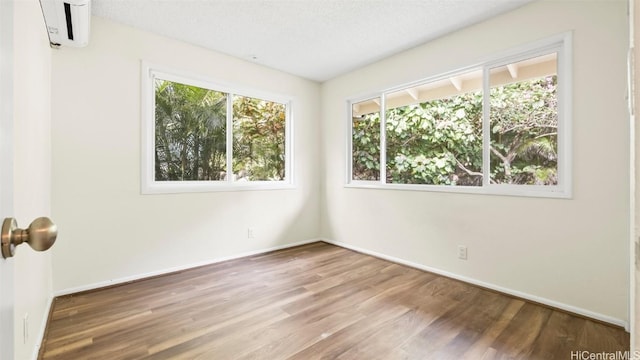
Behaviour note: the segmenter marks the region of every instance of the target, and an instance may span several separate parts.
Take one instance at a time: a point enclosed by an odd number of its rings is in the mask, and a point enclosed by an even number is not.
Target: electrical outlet
[[[247,238],[252,239],[254,238],[254,229],[252,227],[248,227],[250,228],[247,228]]]
[[[29,316],[26,312],[23,318],[23,343],[26,344],[28,340],[29,336]]]
[[[467,260],[467,247],[462,245],[459,245],[458,248],[458,258],[462,260]]]

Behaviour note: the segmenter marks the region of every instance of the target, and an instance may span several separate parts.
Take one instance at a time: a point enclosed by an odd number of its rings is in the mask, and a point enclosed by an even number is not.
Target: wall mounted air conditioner
[[[40,0],[41,5],[49,37],[50,43],[52,47],[65,46],[82,47],[87,45],[89,40],[91,11],[91,0]]]

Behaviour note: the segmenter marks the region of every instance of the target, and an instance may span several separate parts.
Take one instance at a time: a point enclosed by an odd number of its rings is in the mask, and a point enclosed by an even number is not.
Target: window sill
[[[216,192],[252,191],[277,190],[289,190],[297,188],[294,184],[282,182],[237,182],[233,183],[221,182],[217,183],[213,182],[192,182],[186,181],[184,182],[156,182],[144,185],[141,190],[142,195],[159,194],[199,193]]]
[[[508,185],[492,185],[484,187],[462,186],[449,186],[429,185],[407,184],[384,184],[377,182],[358,181],[345,184],[344,188],[362,189],[385,190],[416,191],[429,192],[450,193],[488,195],[526,197],[545,198],[572,199],[571,191],[563,190],[557,186],[552,189],[540,187],[534,187],[528,188],[528,186]]]

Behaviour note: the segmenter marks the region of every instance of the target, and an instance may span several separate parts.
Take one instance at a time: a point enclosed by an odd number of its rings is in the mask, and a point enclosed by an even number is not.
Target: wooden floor
[[[571,351],[610,352],[629,350],[629,335],[619,328],[609,326],[429,273],[399,265],[323,243],[315,243],[299,247],[212,265],[105,289],[56,299],[40,356],[45,359],[337,359],[572,359]]]

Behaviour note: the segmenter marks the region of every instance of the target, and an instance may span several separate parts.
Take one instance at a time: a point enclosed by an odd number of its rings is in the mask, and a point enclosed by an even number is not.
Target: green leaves
[[[233,172],[237,179],[244,179],[252,181],[262,181],[283,180],[285,176],[285,163],[284,159],[285,147],[286,110],[284,104],[249,97],[235,96],[233,104],[233,135],[234,139],[233,146]]]
[[[352,158],[353,180],[379,180],[380,168],[380,117],[379,113],[372,113],[357,117],[352,119]]]
[[[155,155],[155,181],[182,180],[219,180],[224,177],[226,165],[226,94],[193,86],[157,79],[155,83],[155,100],[156,104],[155,115],[155,138],[156,142]]]
[[[483,144],[483,96],[481,91],[477,91],[386,110],[386,134],[387,182],[403,184],[435,184],[478,186],[482,184]],[[489,95],[490,107],[490,181],[496,183],[547,185],[557,184],[557,126],[558,122],[556,88],[557,76],[546,77],[493,87]],[[380,154],[380,114],[376,112],[352,119],[352,167],[354,180],[379,180]]]
[[[497,183],[540,185],[557,185],[557,131],[558,123],[557,100],[557,76],[546,77],[513,83],[492,88],[490,96],[491,144],[492,153],[490,159],[492,179]]]
[[[478,93],[468,93],[449,98],[436,100],[387,110],[387,182],[409,184],[418,184],[481,185],[481,179],[476,175],[472,175],[468,172],[481,173],[476,159],[482,160],[482,143],[481,116],[482,96]],[[458,161],[466,170],[458,166]]]
[[[155,177],[156,181],[186,181],[223,180],[227,177],[227,100],[228,94],[194,86],[157,79],[155,83]],[[234,96],[233,107],[233,172],[237,179],[254,180],[283,180],[285,175],[285,138],[286,116],[285,105],[248,97]]]

